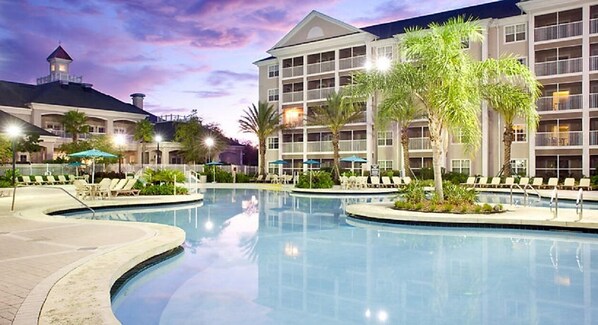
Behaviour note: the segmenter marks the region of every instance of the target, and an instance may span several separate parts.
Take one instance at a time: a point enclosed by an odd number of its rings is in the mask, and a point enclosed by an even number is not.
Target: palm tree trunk
[[[266,144],[266,140],[264,139],[260,139],[259,142],[259,148],[258,146],[259,152],[259,163],[258,161],[259,167],[259,174],[257,175],[265,175],[265,164]]]
[[[429,118],[429,125],[430,139],[432,148],[433,156],[433,162],[434,180],[435,190],[441,203],[443,200],[442,173],[442,167],[440,163],[442,159],[443,150],[443,146],[441,134],[442,130],[438,122],[437,122]]]
[[[413,174],[411,169],[410,166],[409,145],[409,141],[408,130],[407,126],[401,126],[401,142],[403,153],[403,157],[404,175],[413,178]]]
[[[340,170],[339,165],[340,157],[339,150],[340,152],[339,146],[340,134],[338,133],[334,133],[332,134],[333,156],[333,179],[336,184],[338,184],[340,179]]]
[[[144,165],[144,155],[146,148],[145,143],[143,140],[141,143],[141,150],[142,148],[141,157],[141,168],[143,171]]]
[[[509,177],[511,176],[511,151],[512,143],[514,140],[514,135],[513,124],[510,122],[506,122],[505,129],[503,134],[504,152],[503,165],[501,171],[504,176]]]

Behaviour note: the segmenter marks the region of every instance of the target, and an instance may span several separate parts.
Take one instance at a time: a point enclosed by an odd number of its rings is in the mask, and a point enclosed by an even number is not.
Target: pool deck
[[[94,220],[78,220],[47,216],[49,212],[68,209],[81,208],[80,204],[59,190],[48,187],[18,188],[14,213],[10,211],[11,197],[0,197],[0,324],[118,324],[110,306],[110,288],[116,279],[142,261],[172,249],[183,243],[185,234],[182,230],[169,226],[146,223]],[[547,208],[513,208],[511,212],[490,216],[437,215],[408,213],[414,220],[446,223],[466,222],[470,223],[525,224],[543,226],[571,226],[598,229],[598,211],[585,210],[583,220],[576,223],[574,212],[561,209],[558,219],[551,219]],[[201,195],[184,196],[120,197],[109,200],[84,201],[94,207],[109,206],[144,205],[167,203],[181,203],[203,199]],[[347,213],[367,216],[384,221],[407,218],[383,204],[349,205]],[[260,184],[211,184],[202,184],[200,188],[237,188],[291,191],[292,185]],[[573,199],[578,195],[573,191],[559,191],[559,197]],[[586,200],[598,201],[598,191],[584,193]],[[74,186],[61,186],[73,194]],[[542,196],[550,196],[551,191],[541,191]]]
[[[82,207],[79,203],[60,190],[47,187],[18,188],[14,212],[10,212],[11,197],[0,197],[0,311],[0,324],[119,324],[111,310],[110,287],[123,274],[143,261],[177,247],[184,243],[185,235],[181,229],[169,226],[146,223],[94,220],[78,220],[47,216],[49,212]],[[92,207],[178,203],[202,200],[202,195],[185,195],[187,196],[119,197],[108,200],[84,201]],[[74,186],[61,186],[73,194]]]

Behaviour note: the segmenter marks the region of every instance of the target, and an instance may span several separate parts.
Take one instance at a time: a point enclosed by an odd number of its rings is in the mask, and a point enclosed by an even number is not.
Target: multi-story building
[[[307,125],[305,117],[311,113],[313,107],[324,104],[328,94],[350,83],[352,74],[391,60],[402,60],[396,48],[406,28],[415,27],[425,28],[431,22],[442,23],[451,17],[462,16],[478,19],[485,35],[483,42],[464,44],[465,50],[476,60],[512,55],[531,68],[543,86],[542,97],[537,104],[541,119],[537,132],[529,132],[522,120],[515,125],[515,141],[512,147],[512,166],[514,172],[533,176],[578,176],[595,174],[598,166],[598,1],[580,0],[503,0],[450,11],[358,28],[320,13],[313,11],[267,52],[272,56],[255,62],[259,69],[259,98],[276,106],[283,115],[284,122],[293,126],[268,138],[267,160],[284,159],[292,163],[285,166],[270,166],[288,172],[308,168],[301,163],[307,159],[317,159],[325,166],[332,162],[331,133],[323,126]],[[383,130],[375,128],[375,107],[379,99],[374,97],[365,102],[363,120],[345,127],[341,135],[341,157],[355,154],[368,160],[367,167],[377,163],[382,169],[403,169],[398,125],[392,125]],[[457,134],[450,136],[445,164],[446,170],[471,174],[494,175],[499,174],[503,157],[502,135],[504,126],[500,117],[483,103],[480,118],[483,136],[480,148],[473,156],[465,152]],[[410,136],[409,151],[411,169],[431,167],[432,157],[427,123],[424,119],[413,121],[407,130]],[[350,162],[342,167],[349,168]]]

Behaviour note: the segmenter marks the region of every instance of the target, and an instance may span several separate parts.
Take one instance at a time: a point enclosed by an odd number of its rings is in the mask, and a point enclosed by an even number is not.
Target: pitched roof
[[[373,34],[382,39],[386,38],[390,38],[398,34],[404,33],[406,29],[416,27],[423,28],[427,28],[430,23],[441,23],[445,22],[450,18],[460,16],[465,16],[465,18],[479,19],[496,18],[502,18],[516,16],[523,14],[522,10],[516,5],[521,0],[502,0],[500,1],[492,2],[433,14],[415,17],[386,23],[378,24],[361,28],[363,30]]]
[[[18,125],[25,134],[38,134],[41,136],[48,136],[57,137],[57,135],[51,133],[43,129],[23,120],[1,110],[0,111],[0,133],[3,133],[8,126],[14,124]]]
[[[65,50],[59,45],[47,58],[47,61],[49,61],[53,58],[57,58],[73,61],[73,60]]]
[[[154,115],[131,104],[125,103],[113,97],[93,89],[90,84],[74,83],[63,84],[59,81],[38,85],[31,85],[0,80],[0,106],[24,107],[27,108],[29,103],[41,103],[65,106],[87,108],[138,114],[154,117]]]

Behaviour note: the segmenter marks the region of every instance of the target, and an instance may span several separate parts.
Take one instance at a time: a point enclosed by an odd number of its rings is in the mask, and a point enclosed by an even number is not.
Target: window
[[[524,24],[516,24],[518,25],[513,25],[505,26],[504,32],[505,36],[505,43],[517,42],[526,40],[526,25]]]
[[[459,130],[453,134],[452,139],[452,143],[458,144],[463,143],[463,134],[461,130]]]
[[[378,160],[379,167],[381,171],[388,170],[392,170],[393,168],[393,164],[392,160],[380,160],[379,162]]]
[[[279,65],[277,64],[273,65],[268,66],[268,77],[270,78],[274,78],[279,76]]]
[[[469,159],[457,159],[455,160],[451,160],[451,169],[453,172],[457,172],[462,173],[468,175],[470,174],[470,166],[471,164]]]
[[[468,37],[461,39],[461,45],[462,49],[469,49],[470,47],[470,41],[469,37]]]
[[[392,61],[393,57],[393,46],[391,45],[389,46],[379,47],[377,50],[377,56],[378,58],[385,57]]]
[[[526,131],[525,125],[517,124],[515,125],[513,125],[514,133],[514,142],[527,142]]]
[[[50,69],[53,73],[56,69],[56,66],[53,64],[50,65]]]
[[[114,130],[114,134],[125,134],[127,133],[125,128],[119,127],[115,127]]]
[[[527,57],[520,57],[516,59],[518,60],[517,61],[522,64],[522,65],[527,66]]]
[[[61,72],[65,72],[66,70],[66,66],[62,64],[59,64],[58,66],[58,70]]]
[[[279,147],[279,138],[277,137],[271,137],[267,138],[267,148],[270,149],[278,149]]]
[[[279,99],[279,89],[277,88],[273,89],[269,89],[268,92],[268,100],[269,102],[278,101]]]
[[[511,167],[511,173],[514,175],[526,176],[527,174],[527,159],[513,159],[510,161]]]
[[[393,138],[392,131],[379,131],[378,134],[378,141],[377,139],[378,146],[391,146],[393,145],[393,141],[392,136]]]
[[[45,129],[48,130],[62,130],[62,125],[57,122],[47,122],[46,125]]]

